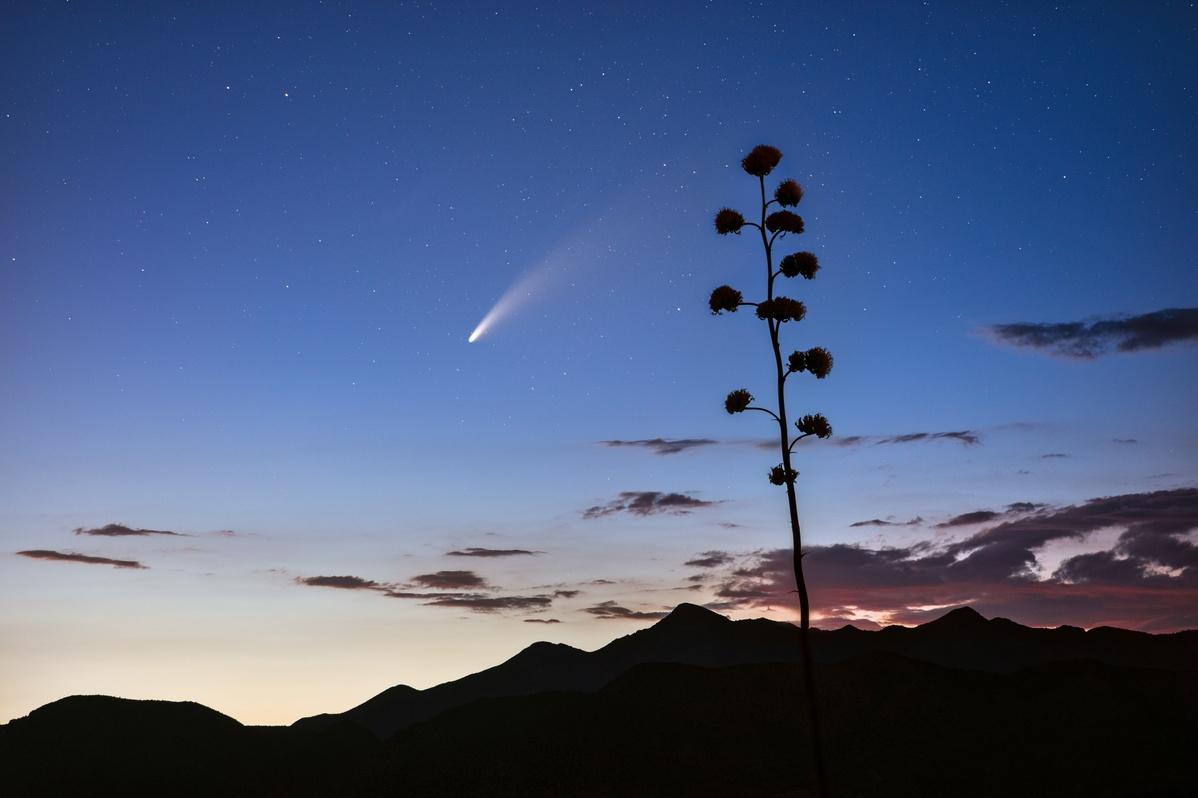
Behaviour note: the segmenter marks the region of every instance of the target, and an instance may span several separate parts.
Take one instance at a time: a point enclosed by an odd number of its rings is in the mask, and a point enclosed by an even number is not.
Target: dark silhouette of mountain
[[[356,724],[338,724],[319,734],[308,734],[285,727],[248,727],[214,710],[192,702],[146,701],[92,695],[67,697],[0,727],[0,792],[12,796],[207,795],[270,795],[307,796],[365,794],[339,791],[345,766],[369,770],[380,747],[377,739]]]
[[[396,686],[347,713],[305,719],[289,727],[249,727],[199,704],[74,695],[0,727],[0,789],[5,795],[440,796],[804,796],[809,785],[801,680],[794,661],[794,627],[766,620],[733,621],[694,605],[681,605],[661,622],[588,653],[563,645],[538,642],[494,668],[423,691]],[[919,628],[866,632],[848,628],[817,634],[819,700],[824,713],[827,757],[833,796],[1105,796],[1175,798],[1198,796],[1198,771],[1190,765],[1198,706],[1196,632],[1154,636],[1114,629],[1031,629],[961,608]]]
[[[840,797],[943,796],[1191,796],[1198,787],[1198,772],[1191,766],[1198,695],[1193,674],[1114,667],[1091,661],[1058,662],[1011,674],[956,670],[882,653],[817,667],[832,795]],[[810,785],[803,749],[808,741],[798,704],[804,699],[798,666],[786,662],[709,668],[673,664],[640,664],[595,693],[551,693],[474,702],[399,732],[390,742],[379,788],[423,796],[805,796]]]
[[[296,721],[297,729],[319,730],[346,719],[364,726],[383,739],[408,726],[477,699],[530,694],[554,690],[595,691],[635,665],[647,663],[677,663],[713,667],[739,664],[798,661],[798,631],[792,624],[761,619],[734,621],[704,608],[684,602],[654,626],[626,635],[591,653],[560,644],[535,643],[499,666],[421,691],[403,685],[392,688],[343,713],[314,716]],[[815,630],[812,644],[816,662],[836,662],[871,653],[888,653],[945,666],[1004,673],[1047,662],[1088,658],[1116,665],[1198,671],[1198,631],[1156,635],[1105,628],[1085,631],[1071,627],[1032,629],[1001,618],[988,620],[971,608],[961,607],[917,628],[889,627],[873,633],[848,627],[833,631]]]

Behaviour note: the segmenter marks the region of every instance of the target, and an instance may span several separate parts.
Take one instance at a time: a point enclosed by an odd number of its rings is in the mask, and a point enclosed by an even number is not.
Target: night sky
[[[807,320],[786,327],[787,347],[827,346],[836,360],[828,379],[794,381],[789,413],[825,413],[836,435],[797,446],[798,487],[813,600],[822,625],[917,623],[962,603],[1030,625],[1114,625],[1160,632],[1198,626],[1198,349],[1198,13],[1193,3],[577,4],[305,3],[275,14],[264,4],[7,4],[0,14],[0,261],[0,721],[75,692],[195,700],[250,723],[278,723],[351,706],[398,682],[424,687],[493,665],[539,638],[593,648],[688,600],[740,617],[794,618],[785,496],[765,478],[779,458],[765,416],[725,414],[723,395],[740,387],[768,397],[774,372],[764,324],[747,312],[713,318],[706,297],[721,282],[759,293],[761,248],[751,235],[718,237],[711,216],[724,205],[752,213],[757,187],[738,162],[754,144],[774,144],[786,155],[771,178],[800,181],[807,232],[779,246],[816,252],[823,269],[784,288],[807,303]],[[466,340],[499,301],[477,342]]]

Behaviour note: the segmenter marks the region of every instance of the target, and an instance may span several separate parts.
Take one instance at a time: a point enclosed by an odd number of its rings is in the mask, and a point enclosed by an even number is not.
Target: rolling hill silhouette
[[[496,667],[422,691],[399,685],[346,712],[303,719],[288,727],[249,727],[199,704],[73,695],[0,727],[0,782],[11,795],[546,796],[801,796],[806,785],[801,681],[795,662],[796,632],[790,625],[761,619],[736,621],[685,603],[658,623],[591,652],[538,642]],[[865,632],[849,628],[817,633],[815,651],[834,796],[969,796],[1045,795],[1174,797],[1198,795],[1198,773],[1190,764],[1198,706],[1198,631],[1151,635],[1115,629],[1032,629],[960,608],[922,627]]]

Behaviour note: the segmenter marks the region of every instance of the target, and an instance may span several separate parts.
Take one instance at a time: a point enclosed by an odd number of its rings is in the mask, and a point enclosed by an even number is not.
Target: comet
[[[574,282],[575,275],[585,269],[594,267],[615,256],[617,241],[628,234],[629,223],[622,218],[617,221],[609,220],[609,214],[605,213],[576,228],[568,235],[558,241],[555,246],[512,284],[499,298],[478,323],[467,339],[468,343],[475,343],[490,332],[494,327],[537,298]]]
[[[545,291],[555,273],[553,265],[556,258],[549,257],[528,271],[509,287],[482,318],[467,339],[469,343],[474,343],[501,321],[509,317],[517,310]]]

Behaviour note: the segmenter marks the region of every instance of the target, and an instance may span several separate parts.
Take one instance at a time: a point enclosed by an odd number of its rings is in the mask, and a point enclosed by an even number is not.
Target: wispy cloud
[[[445,556],[492,558],[516,556],[534,556],[544,553],[540,551],[519,549],[498,549],[479,547],[471,547],[463,549],[448,551]]]
[[[424,588],[454,590],[487,587],[486,580],[475,572],[467,570],[444,570],[433,573],[423,574],[412,577],[411,581],[415,584]]]
[[[17,555],[34,559],[81,563],[85,564],[106,565],[117,568],[132,569],[145,569],[149,568],[136,560],[123,560],[82,554],[78,553],[36,549],[15,552]]]
[[[503,611],[543,610],[549,608],[555,598],[577,595],[578,591],[558,591],[552,594],[516,595],[503,595],[472,571],[441,571],[413,577],[409,584],[386,583],[350,575],[298,577],[293,581],[304,586],[375,592],[385,597],[418,601],[424,605],[462,609],[480,613],[493,613]],[[414,585],[425,590],[412,589]],[[476,588],[467,591],[461,588]],[[480,588],[489,592],[479,592]]]
[[[854,528],[870,526],[888,527],[897,526],[917,526],[924,523],[924,518],[917,516],[907,521],[898,521],[875,518],[851,523],[849,527]]]
[[[837,445],[847,447],[873,445],[888,445],[944,441],[955,442],[965,446],[981,445],[981,434],[972,430],[959,430],[957,431],[921,432],[892,435],[859,435],[834,437],[830,440]]]
[[[88,528],[80,527],[73,530],[76,535],[117,537],[128,536],[182,536],[182,534],[173,531],[133,528],[119,523],[111,523],[104,526],[95,528]]]
[[[719,444],[717,440],[705,438],[677,439],[655,438],[651,439],[631,440],[609,440],[599,441],[600,445],[613,448],[632,447],[644,449],[658,455],[666,455],[677,454],[688,450]]]
[[[325,587],[354,590],[382,590],[385,586],[377,582],[350,575],[342,575],[340,576],[324,576],[298,577],[294,580],[299,584],[316,587]]]
[[[535,595],[529,596],[519,595],[497,596],[473,593],[415,594],[408,594],[401,591],[394,591],[386,594],[395,598],[412,598],[419,599],[427,606],[435,606],[466,609],[474,612],[489,613],[505,610],[521,610],[544,609],[552,604],[552,595]]]
[[[699,509],[715,506],[718,502],[703,500],[681,493],[650,491],[620,492],[618,498],[606,504],[593,506],[583,511],[582,516],[587,519],[594,519],[622,512],[642,516],[669,514],[683,514]]]
[[[684,565],[702,568],[714,568],[732,562],[733,558],[728,552],[722,551],[715,550],[704,552],[692,559],[685,562]]]
[[[620,605],[612,599],[583,609],[581,611],[603,619],[644,620],[656,620],[664,617],[669,613],[665,611],[636,611]]]
[[[998,512],[989,510],[979,510],[960,514],[942,522],[936,524],[935,526],[940,529],[980,524],[992,521],[1001,516],[1002,514]]]
[[[1167,345],[1198,339],[1198,308],[1171,308],[1139,315],[1123,315],[1100,317],[1084,321],[1052,323],[1011,323],[988,326],[985,330],[995,341],[1018,347],[1043,350],[1055,355],[1075,359],[1092,359],[1112,351],[1127,353],[1160,348]]]

